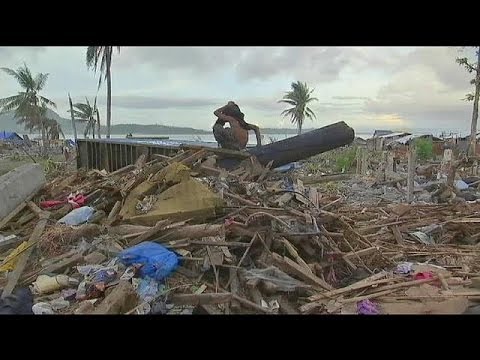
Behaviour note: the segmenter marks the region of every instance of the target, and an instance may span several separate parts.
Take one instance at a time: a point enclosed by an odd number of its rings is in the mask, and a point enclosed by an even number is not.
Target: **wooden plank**
[[[309,190],[309,198],[310,200],[315,206],[317,209],[319,206],[319,201],[318,192],[316,187],[310,187]],[[324,208],[329,206],[333,204],[333,201],[332,203],[326,205]],[[339,201],[341,198],[337,199],[334,201]]]
[[[175,162],[179,162],[184,159],[190,156],[194,152],[190,151],[184,151],[179,153],[178,153],[173,157],[170,158],[170,160],[166,161],[170,164]]]
[[[259,177],[257,181],[259,183],[263,182],[263,181],[268,174],[273,164],[273,160],[271,160],[266,166],[262,173]]]
[[[33,194],[30,196],[24,201],[17,206],[13,211],[0,221],[0,230],[4,228],[10,221],[26,207],[28,202],[34,196]]]
[[[404,240],[400,231],[398,227],[399,226],[394,226],[392,227],[391,228],[392,232],[395,237],[396,243],[400,245],[404,244]]]
[[[20,257],[15,268],[11,274],[8,278],[8,282],[4,288],[1,298],[4,298],[12,293],[18,282],[26,266],[30,256],[33,252],[34,248],[43,232],[50,216],[50,213],[43,213],[41,218],[36,225],[33,231],[27,244],[28,248]]]
[[[152,157],[156,159],[158,159],[162,161],[169,161],[173,158],[172,157],[163,155],[161,154],[152,154]]]
[[[265,308],[250,301],[244,298],[234,294],[232,297],[239,302],[244,306],[260,312],[268,314],[272,313],[270,309]]]
[[[345,261],[345,259],[349,259],[355,257],[365,256],[369,255],[378,251],[379,250],[375,247],[369,247],[371,248],[362,249],[354,252],[350,252],[343,255],[342,257]]]
[[[293,188],[296,193],[294,193],[295,197],[295,199],[302,203],[306,205],[310,205],[310,203],[305,197],[305,189],[303,183],[300,179],[297,179],[296,184],[294,182],[293,187]]]
[[[27,205],[36,215],[40,217],[43,212],[34,202],[30,201],[28,201]]]
[[[308,265],[300,256],[294,247],[287,239],[283,238],[279,241],[284,244],[285,247],[288,252],[295,260],[298,264],[304,268],[306,272],[311,274],[314,275],[312,271]]]
[[[230,290],[232,294],[238,294],[239,292],[239,281],[237,273],[237,269],[233,268],[229,268],[229,276],[230,276],[229,280],[230,286]],[[237,299],[232,299],[230,307],[235,310],[239,310],[240,308],[240,304]]]
[[[62,260],[57,263],[51,265],[42,270],[41,270],[40,274],[56,273],[60,273],[67,269],[68,268],[72,267],[82,262],[84,258],[81,254],[77,254]]]
[[[243,159],[248,158],[252,155],[251,154],[247,152],[233,150],[220,148],[216,148],[206,147],[195,145],[182,145],[181,147],[182,149],[195,150],[201,150],[203,149],[209,152],[220,155],[228,155],[228,157],[237,158]]]
[[[323,280],[312,274],[308,272],[302,267],[290,259],[286,257],[282,257],[276,253],[272,253],[273,261],[276,266],[286,273],[294,275],[309,284],[315,286],[328,290],[332,290],[332,286],[327,283]]]
[[[148,230],[143,233],[129,242],[129,246],[133,246],[147,240],[155,235],[159,232],[163,230],[170,222],[169,220],[162,220],[157,222],[155,226]]]
[[[0,242],[0,252],[2,252],[20,244],[25,239],[22,237],[14,236],[13,238],[5,239],[4,240]]]
[[[379,273],[371,276],[358,282],[345,287],[327,292],[314,295],[308,298],[308,300],[313,301],[328,298],[345,293],[350,291],[362,289],[374,285],[382,284],[388,282],[395,281],[391,279],[381,279],[388,274],[384,271]]]
[[[257,206],[257,204],[249,200],[243,198],[238,195],[231,193],[228,191],[224,191],[224,195],[236,200],[243,204],[253,206]]]
[[[351,174],[335,174],[333,175],[329,175],[311,176],[301,177],[300,179],[305,185],[314,184],[337,181],[347,180],[353,177],[352,176]]]
[[[198,160],[206,156],[207,155],[207,151],[205,149],[201,149],[203,150],[200,150],[188,157],[180,161],[180,163],[184,165],[189,166]]]
[[[109,223],[111,224],[116,218],[121,209],[121,205],[122,205],[121,201],[117,201],[108,215],[107,219],[107,223]]]
[[[407,185],[407,202],[410,203],[413,201],[414,182],[415,172],[416,159],[415,154],[415,150],[413,147],[409,149],[408,154],[408,164]]]
[[[170,300],[173,304],[180,305],[198,305],[202,304],[203,305],[207,304],[209,305],[230,302],[232,298],[232,293],[208,293],[206,294],[175,294],[171,296]]]
[[[127,165],[109,174],[109,176],[115,176],[120,175],[127,172],[132,171],[136,169],[135,165]]]
[[[299,314],[299,311],[289,304],[287,300],[283,297],[280,297],[278,301],[280,306],[280,313],[285,314],[291,315],[294,314]]]
[[[261,306],[262,296],[261,292],[260,292],[256,286],[248,286],[248,292],[251,299],[256,304],[260,306]]]
[[[36,218],[37,215],[35,213],[29,212],[23,215],[15,222],[15,226],[18,228],[27,223],[33,219]]]

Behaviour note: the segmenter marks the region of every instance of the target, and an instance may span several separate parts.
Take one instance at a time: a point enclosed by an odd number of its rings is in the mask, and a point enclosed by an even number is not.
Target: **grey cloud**
[[[179,70],[186,70],[200,72],[196,74],[200,76],[202,72],[209,72],[232,63],[238,52],[236,48],[222,47],[128,47],[121,50],[121,56],[118,56],[115,60],[116,65],[123,67],[127,67],[140,64],[148,64],[158,69]]]
[[[46,50],[46,47],[38,47],[32,46],[30,47],[0,47],[0,62],[4,68],[5,67],[15,68],[19,66],[23,65],[24,62],[28,63],[27,59],[35,62],[40,54]]]
[[[344,49],[332,47],[323,48],[319,47],[295,47],[275,48],[256,48],[246,51],[237,66],[237,71],[240,78],[245,80],[256,79],[262,80],[267,79],[276,75],[283,74],[290,76],[297,80],[305,80],[319,82],[328,82],[337,79],[340,72],[349,62]]]
[[[468,82],[472,76],[456,63],[456,58],[461,57],[466,57],[472,59],[472,50],[467,48],[463,50],[457,47],[427,47],[416,49],[398,62],[396,70],[400,72],[407,66],[422,66],[434,72],[440,81],[451,90],[468,89],[472,87]]]
[[[341,100],[367,100],[370,98],[366,97],[364,97],[358,96],[360,97],[352,96],[333,96],[332,99]]]
[[[114,59],[116,66],[124,67],[137,66],[141,64],[147,64],[157,69],[166,70],[179,70],[188,71],[200,76],[216,71],[229,68],[236,73],[240,80],[264,80],[274,76],[284,74],[296,80],[303,80],[311,82],[328,82],[337,79],[342,69],[352,61],[354,49],[333,47],[229,47],[131,47],[121,49],[121,55]]]
[[[172,98],[158,97],[136,96],[112,96],[112,103],[116,107],[122,108],[143,109],[156,109],[179,108],[194,108],[210,106],[211,107],[216,105],[220,102],[214,99],[202,98]],[[99,104],[103,105],[106,104],[106,98],[101,96],[98,100]]]

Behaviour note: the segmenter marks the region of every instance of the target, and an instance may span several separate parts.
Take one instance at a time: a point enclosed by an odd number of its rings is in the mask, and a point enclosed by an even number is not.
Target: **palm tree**
[[[312,101],[318,101],[318,99],[310,96],[315,89],[309,89],[306,83],[302,83],[298,81],[291,84],[292,91],[287,92],[282,99],[277,102],[282,103],[286,103],[294,106],[285,110],[281,113],[284,116],[290,116],[292,124],[296,124],[298,128],[298,134],[301,135],[304,119],[307,118],[312,119],[316,117],[312,110],[306,105]]]
[[[86,103],[77,103],[72,106],[76,109],[73,109],[73,114],[77,121],[87,122],[86,123],[84,134],[85,139],[92,128],[93,138],[95,138],[95,122],[96,124],[95,116],[98,112],[96,105],[96,98],[95,96],[94,106],[90,105],[88,98],[86,98]]]
[[[93,68],[96,72],[100,63],[100,74],[98,87],[100,88],[102,81],[102,75],[104,74],[107,84],[107,133],[106,137],[110,139],[111,119],[111,66],[113,50],[113,46],[89,46],[87,49],[86,58],[87,68]],[[120,48],[118,45],[117,48],[118,52],[120,52]]]
[[[60,134],[65,140],[65,136],[61,127],[61,126],[56,120],[52,119],[47,119],[46,124],[47,133],[47,137],[52,140],[57,140],[60,138]]]
[[[39,92],[45,87],[49,74],[38,73],[34,78],[26,64],[22,67],[19,67],[16,71],[8,68],[1,68],[2,71],[15,78],[23,90],[17,94],[6,98],[0,99],[0,103],[1,113],[14,111],[14,116],[18,124],[23,124],[25,128],[30,131],[40,129],[42,133],[43,151],[46,155],[46,117],[48,106],[56,108],[56,104],[52,101],[40,95]]]

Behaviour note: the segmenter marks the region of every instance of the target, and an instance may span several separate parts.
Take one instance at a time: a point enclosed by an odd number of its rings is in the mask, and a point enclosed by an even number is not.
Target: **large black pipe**
[[[273,160],[273,168],[297,161],[350,144],[354,139],[354,130],[342,121],[283,140],[256,148],[247,149],[251,154],[256,156],[259,161],[263,166]],[[234,159],[222,159],[217,162],[219,166],[230,169],[238,165],[239,161]]]

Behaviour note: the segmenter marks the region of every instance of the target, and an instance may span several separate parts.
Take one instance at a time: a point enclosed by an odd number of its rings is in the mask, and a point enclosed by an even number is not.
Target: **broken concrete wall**
[[[26,164],[15,169],[0,177],[0,219],[2,219],[17,207],[20,203],[43,187],[46,182],[45,176],[42,167],[38,164]]]

